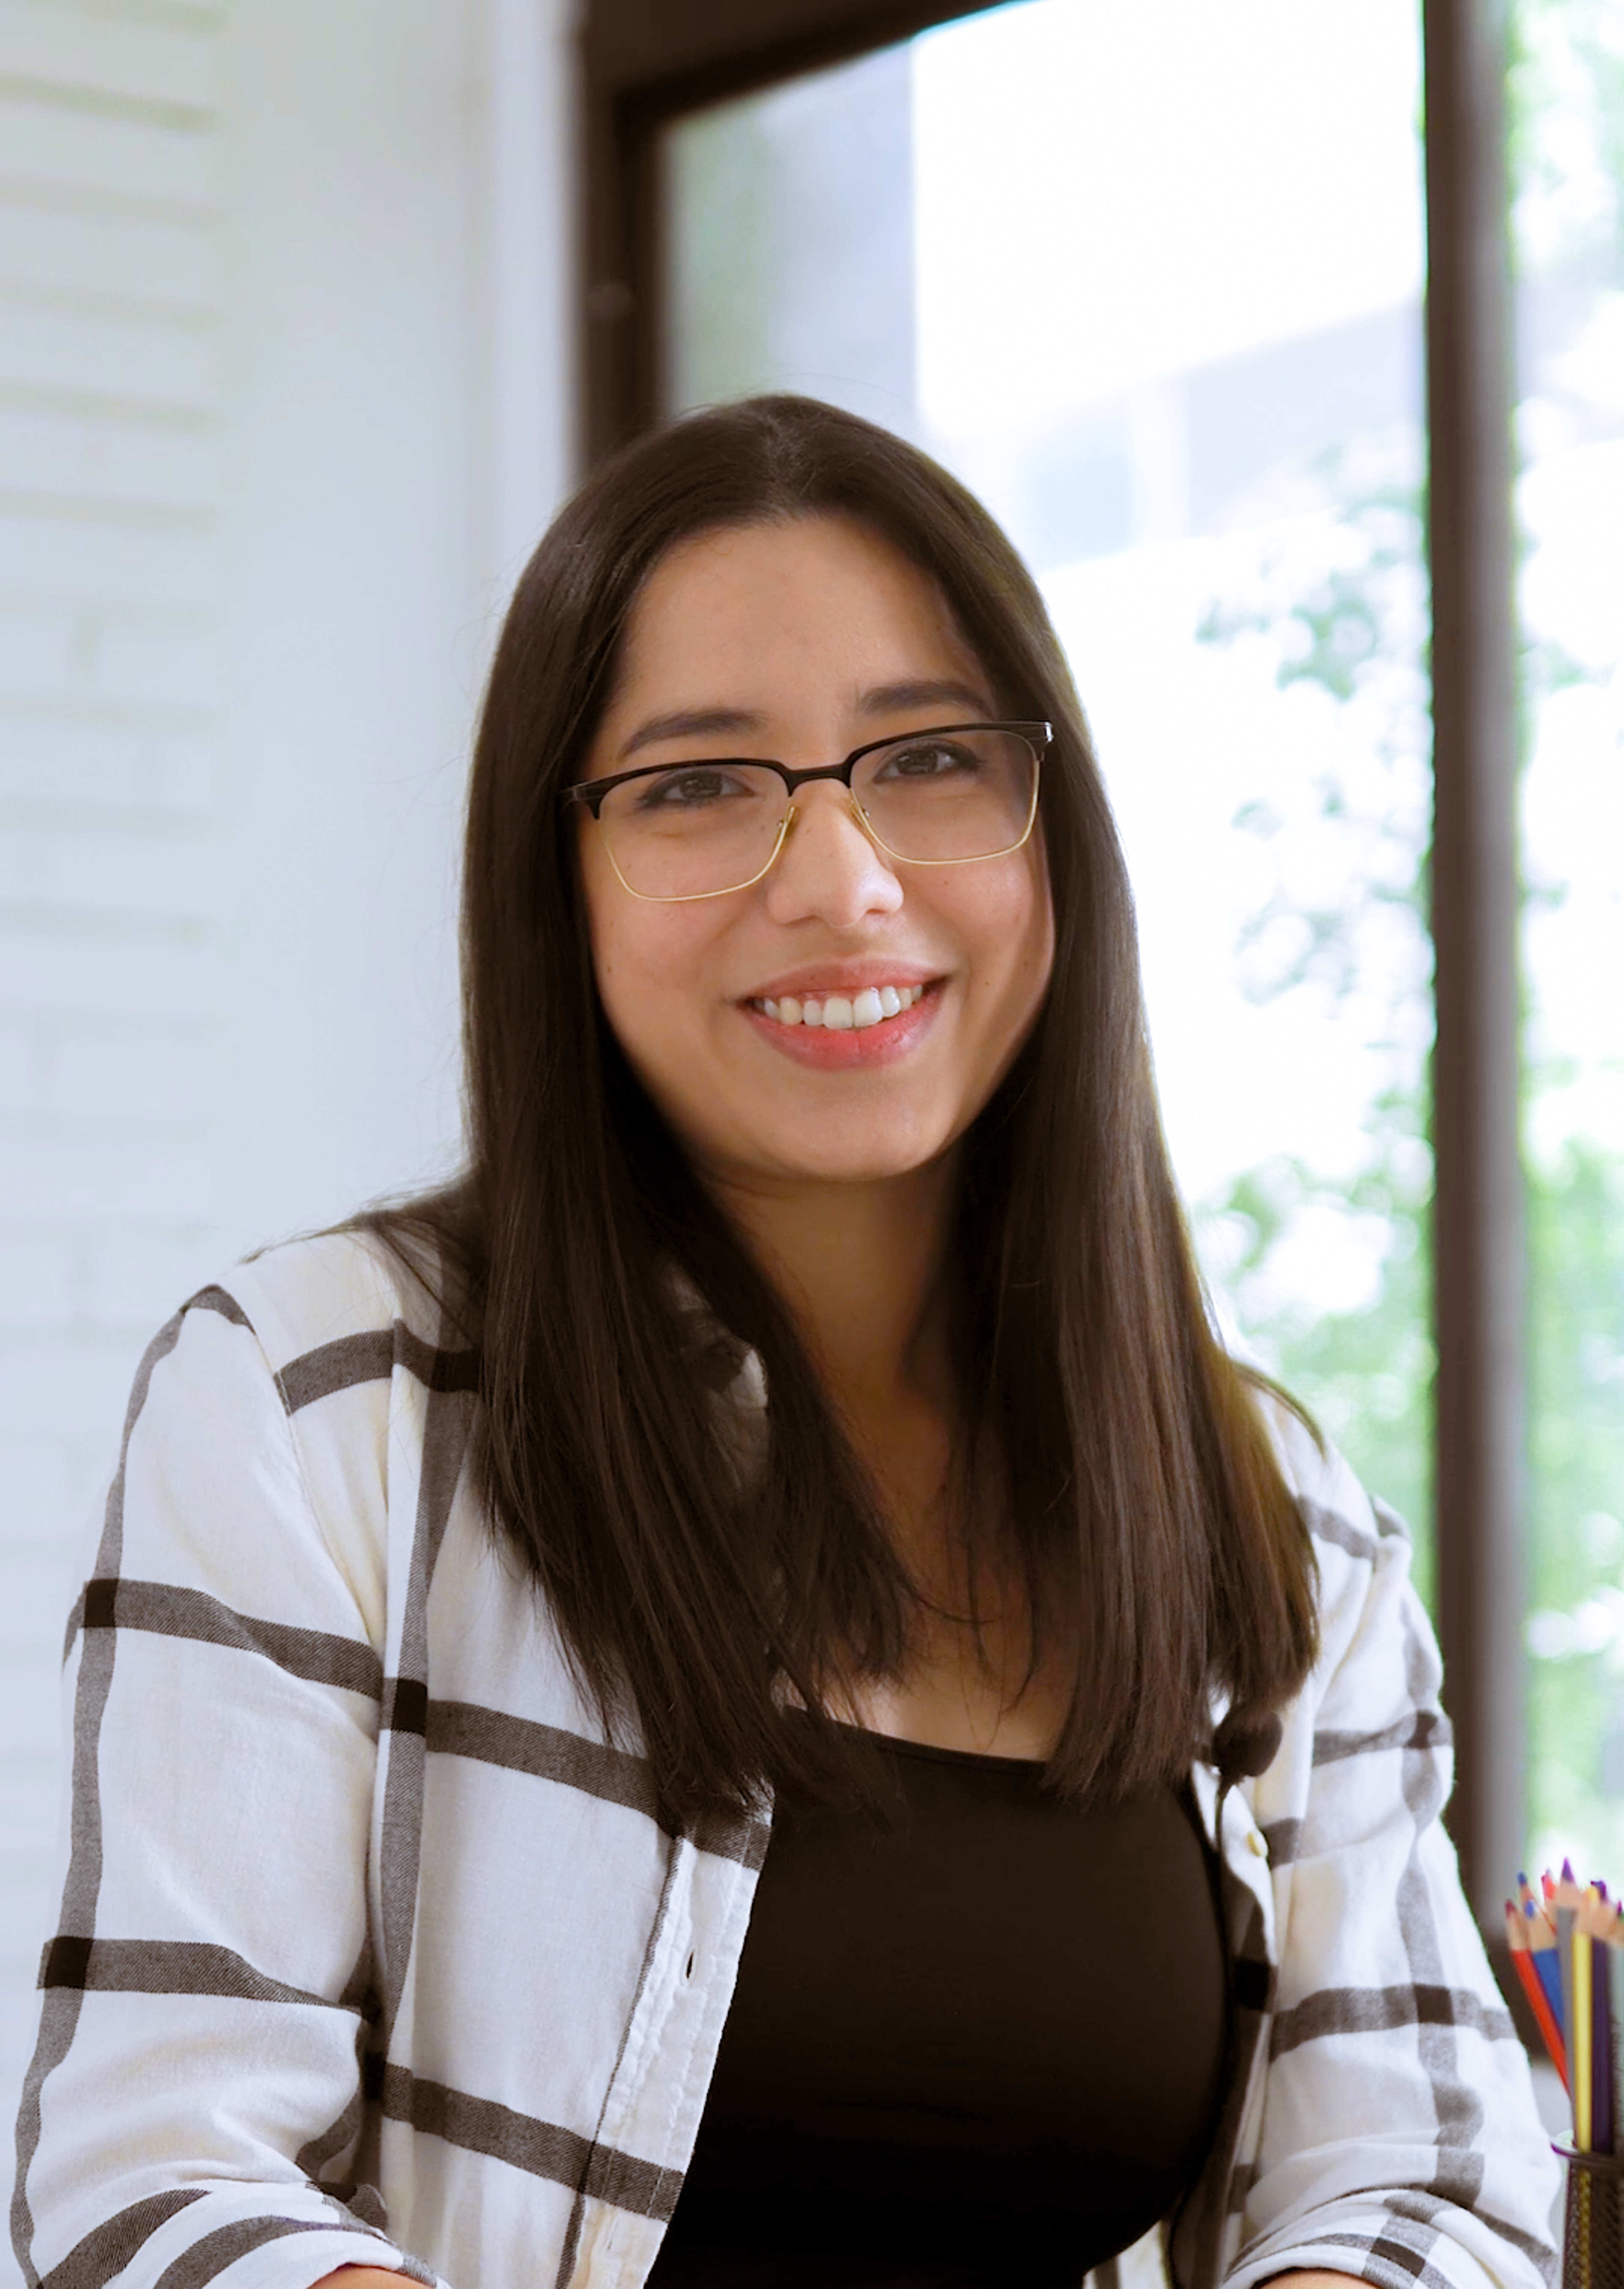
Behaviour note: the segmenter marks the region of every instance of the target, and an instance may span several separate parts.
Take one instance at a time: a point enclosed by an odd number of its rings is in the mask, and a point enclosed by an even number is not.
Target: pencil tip
[[[1563,1864],[1561,1880],[1569,1883],[1575,1882],[1571,1858],[1564,1858]]]

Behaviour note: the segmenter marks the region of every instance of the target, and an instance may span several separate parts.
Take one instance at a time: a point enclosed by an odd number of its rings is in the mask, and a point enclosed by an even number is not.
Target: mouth
[[[777,1025],[788,1028],[825,1029],[831,1033],[864,1031],[899,1017],[919,1002],[929,989],[925,985],[912,984],[865,988],[850,996],[839,993],[757,999],[745,1004]]]
[[[933,1030],[942,1008],[946,979],[939,977],[926,983],[865,987],[855,993],[753,997],[736,1006],[766,1046],[794,1064],[819,1073],[848,1073],[890,1066],[911,1057]]]

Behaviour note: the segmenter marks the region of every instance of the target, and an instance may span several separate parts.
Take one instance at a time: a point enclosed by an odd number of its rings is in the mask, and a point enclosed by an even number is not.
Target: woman
[[[390,2288],[396,2275],[475,2285],[1074,2284],[1158,2224],[1182,2284],[1325,2276],[1528,2289],[1548,2265],[1551,2163],[1437,1821],[1447,1769],[1435,1659],[1398,1527],[1212,1338],[1158,1134],[1121,859],[1065,667],[1029,576],[980,508],[912,448],[830,408],[779,397],[705,415],[629,449],[565,510],[522,579],[494,663],[472,785],[465,909],[472,1168],[454,1191],[264,1256],[187,1305],[147,1354],[73,1643],[75,1835],[20,2129],[17,2237],[31,2280]]]

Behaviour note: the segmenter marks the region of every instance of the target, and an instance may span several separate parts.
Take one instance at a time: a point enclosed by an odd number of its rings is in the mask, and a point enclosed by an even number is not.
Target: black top
[[[1198,2172],[1214,2129],[1228,2050],[1227,1970],[1210,1855],[1187,1792],[1164,1790],[1121,1805],[1079,1813],[1040,1791],[1040,1764],[945,1751],[875,1735],[896,1810],[777,1810],[692,2164],[650,2280],[650,2289],[952,2289],[1008,2281],[1026,2289],[1076,2289],[1085,2271],[1130,2245],[1171,2208]]]

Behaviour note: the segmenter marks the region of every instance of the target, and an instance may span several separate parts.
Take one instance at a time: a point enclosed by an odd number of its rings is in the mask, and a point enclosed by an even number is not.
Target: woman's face
[[[580,862],[598,986],[607,1017],[631,1064],[701,1173],[725,1185],[769,1191],[810,1180],[861,1184],[895,1177],[932,1163],[962,1135],[987,1102],[1033,1023],[1050,974],[1054,926],[1040,837],[1008,855],[967,865],[913,867],[891,859],[863,831],[837,781],[798,789],[796,819],[772,869],[753,886],[688,904],[641,903],[616,878],[600,830],[582,810]],[[858,745],[929,725],[998,718],[996,697],[935,584],[866,528],[843,518],[821,517],[705,535],[676,546],[652,571],[632,616],[617,682],[583,776],[741,753],[803,769],[837,762]],[[924,988],[915,1005],[864,1029],[830,1031],[775,1021],[761,1004],[887,988]]]

